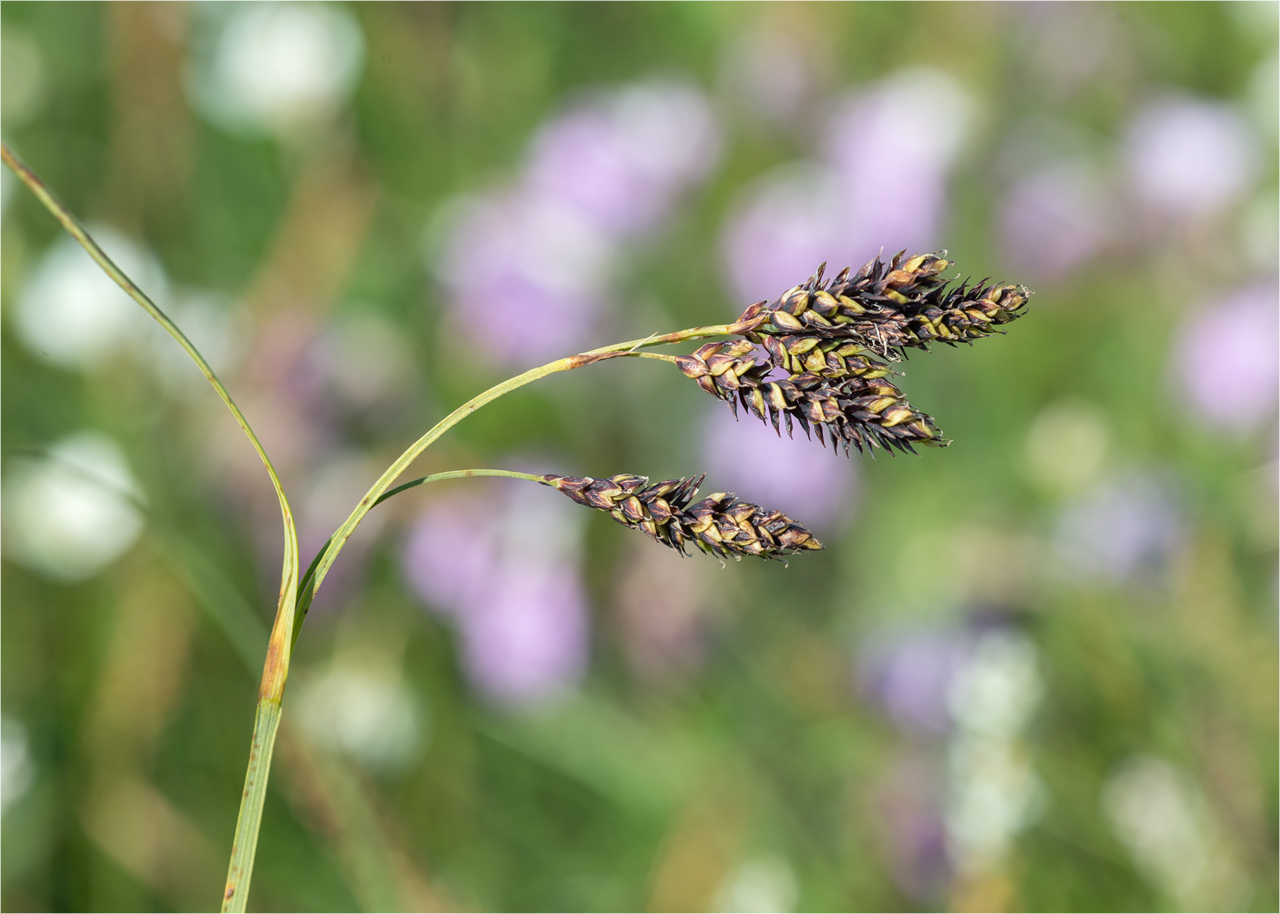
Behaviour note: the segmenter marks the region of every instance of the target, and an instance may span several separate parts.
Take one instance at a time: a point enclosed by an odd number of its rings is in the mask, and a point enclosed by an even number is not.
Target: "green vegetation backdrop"
[[[387,463],[450,408],[502,378],[562,354],[733,317],[805,279],[823,259],[837,269],[885,252],[947,250],[962,274],[1027,284],[1036,295],[1007,336],[911,357],[901,386],[955,444],[915,456],[846,459],[732,416],[668,365],[627,360],[558,376],[504,398],[441,439],[414,474],[475,466],[589,475],[695,475],[806,522],[828,547],[784,564],[681,558],[546,489],[508,480],[463,480],[410,491],[377,510],[340,558],[301,635],[287,695],[250,904],[260,910],[704,910],[1276,910],[1277,887],[1277,4],[100,4],[6,2],[0,10],[4,140],[82,217],[106,249],[203,349],[257,428],[292,494],[307,560]],[[189,362],[102,278],[9,173],[3,174],[3,538],[3,907],[7,910],[209,909],[223,886],[281,548],[274,494],[243,437]]]

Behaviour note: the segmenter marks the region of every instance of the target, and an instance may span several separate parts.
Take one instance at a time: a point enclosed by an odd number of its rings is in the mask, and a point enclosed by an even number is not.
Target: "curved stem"
[[[261,443],[230,394],[206,360],[176,324],[112,262],[78,221],[47,187],[40,178],[18,159],[6,144],[0,144],[0,159],[24,183],[71,236],[79,243],[110,278],[114,281],[176,340],[193,361],[224,403],[249,440],[268,472],[279,500],[285,526],[286,560],[289,552],[288,545],[291,540],[295,543],[292,551],[294,571],[296,576],[296,538],[293,534],[292,514],[280,480]],[[282,585],[288,578],[289,565],[286,561],[285,573],[282,577]]]
[[[410,447],[384,472],[319,554],[300,585],[296,527],[282,483],[256,434],[210,365],[180,329],[111,261],[78,221],[33,172],[20,161],[5,144],[0,144],[0,158],[113,280],[176,340],[204,375],[250,441],[268,473],[280,504],[285,544],[278,605],[261,680],[250,756],[223,900],[223,911],[245,911],[272,755],[281,714],[281,706],[293,646],[308,608],[332,563],[368,511],[390,495],[425,482],[468,476],[488,475],[532,479],[536,477],[511,471],[470,470],[436,474],[391,490],[391,485],[426,448],[461,419],[502,395],[548,375],[616,357],[636,356],[674,361],[671,357],[639,351],[646,347],[744,332],[750,322],[702,327],[620,343],[552,362],[494,386],[450,413]]]
[[[755,325],[754,320],[729,324],[703,326],[615,344],[557,360],[530,370],[498,384],[468,401],[441,420],[397,458],[374,484],[346,520],[335,532],[322,552],[309,569],[306,586],[299,588],[298,607],[294,628],[295,641],[308,608],[334,560],[363,518],[381,499],[398,477],[441,435],[471,413],[505,394],[549,375],[620,357],[658,358],[667,361],[674,361],[673,357],[639,351],[647,347],[743,333]]]
[[[284,534],[284,548],[278,604],[261,680],[252,747],[223,900],[223,910],[243,911],[246,906],[270,762],[291,655],[299,565],[296,529],[291,509],[280,479],[262,445],[247,420],[208,362],[173,321],[136,286],[107,256],[78,221],[35,174],[4,144],[0,144],[0,158],[104,271],[116,283],[175,339],[204,375],[250,441],[268,473],[280,504]]]
[[[542,482],[541,476],[521,472],[495,469],[469,469],[442,472],[419,478],[402,484],[385,492],[373,502],[372,508],[403,492],[419,486],[435,482],[461,478],[482,477],[504,477],[521,479],[536,482]],[[300,580],[298,587],[297,611],[292,635],[292,639],[295,645],[300,632],[302,623],[311,604],[316,588],[311,585],[319,564],[332,542],[332,536],[320,548]]]
[[[397,494],[412,488],[426,484],[454,479],[480,477],[502,477],[519,479],[541,483],[543,477],[536,474],[532,474],[515,471],[492,469],[469,469],[441,472],[407,482],[387,491],[374,502],[375,507]]]

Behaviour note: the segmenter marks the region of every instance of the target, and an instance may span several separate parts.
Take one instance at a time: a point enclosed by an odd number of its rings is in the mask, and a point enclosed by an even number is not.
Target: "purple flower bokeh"
[[[1171,384],[1179,400],[1188,400],[1192,408],[1185,412],[1209,428],[1244,434],[1275,421],[1280,371],[1280,289],[1272,282],[1263,282],[1231,292],[1218,302],[1194,308],[1185,317],[1175,339],[1170,370]]]
[[[882,708],[902,731],[924,735],[946,734],[952,726],[952,714],[948,699],[952,685],[964,667],[971,652],[971,634],[953,627],[922,628],[881,632],[863,639],[855,665],[857,682],[862,693]]]
[[[402,557],[402,568],[412,588],[429,607],[452,621],[459,633],[463,666],[469,682],[487,698],[509,707],[542,704],[578,684],[586,670],[590,647],[590,625],[587,599],[579,570],[577,523],[569,504],[562,505],[537,491],[532,499],[511,486],[497,486],[483,493],[453,494],[427,504],[410,533]]]
[[[1184,537],[1183,515],[1173,483],[1159,474],[1130,473],[1103,482],[1077,501],[1066,506],[1057,521],[1053,542],[1055,556],[1063,569],[1075,579],[1115,584],[1159,580],[1166,574]]]
[[[922,68],[904,71],[839,104],[827,124],[823,155],[840,176],[847,242],[859,251],[873,252],[883,246],[889,252],[927,250],[936,244],[945,214],[946,187],[950,171],[964,141],[972,105],[967,93],[954,79],[940,71]]]
[[[1182,96],[1169,96],[1150,103],[1132,121],[1124,144],[1130,180],[1138,195],[1158,216],[1190,218],[1206,216],[1243,196],[1259,175],[1261,155],[1257,139],[1244,116],[1228,105]]]
[[[881,839],[877,844],[895,884],[910,898],[924,900],[935,896],[945,888],[952,871],[942,804],[942,776],[923,759],[909,754],[873,787],[872,795],[879,814],[876,819]]]
[[[1083,162],[1057,162],[1031,174],[1013,186],[1002,203],[1000,214],[1001,237],[1006,257],[1014,268],[1029,275],[1052,279],[1065,275],[1101,249],[1107,240],[1107,227],[1114,223],[1107,196],[1097,176]]]
[[[483,330],[482,334],[471,334],[487,345],[481,355],[498,364],[535,363],[575,349],[591,334],[604,302],[617,255],[612,246],[564,202],[523,188],[456,204],[449,235],[443,247],[438,273],[449,290],[450,319],[457,324]]]
[[[838,205],[839,181],[831,170],[810,162],[776,168],[747,189],[735,203],[722,231],[721,241],[725,272],[738,301],[744,304],[773,297],[801,282],[822,262],[840,264],[850,256],[847,239],[842,236],[843,217]]]
[[[402,565],[412,589],[436,611],[453,618],[466,607],[483,602],[485,584],[491,579],[499,564],[499,531],[492,515],[492,501],[482,496],[448,493],[424,507],[406,540]]]
[[[802,430],[795,428],[795,440],[776,434],[773,428],[741,408],[737,421],[727,406],[717,403],[701,425],[705,430],[702,450],[708,473],[708,484],[719,490],[734,491],[746,500],[779,510],[817,532],[834,529],[853,513],[859,468],[840,451],[834,454],[829,441],[825,448],[815,440],[807,440]]]
[[[653,229],[667,215],[680,194],[706,176],[718,158],[720,143],[719,131],[706,99],[697,91],[679,83],[636,84],[613,94],[592,96],[543,127],[532,143],[525,179],[534,191],[569,204],[597,231],[619,238]]]
[[[524,557],[504,565],[484,591],[484,599],[473,602],[458,616],[464,640],[464,662],[473,682],[491,698],[506,704],[541,703],[580,681],[586,669],[589,651],[589,628],[586,598],[577,570]]]
[[[721,132],[708,102],[698,90],[678,82],[657,81],[592,93],[546,123],[530,145],[524,169],[507,189],[452,203],[443,220],[444,233],[433,265],[446,290],[451,322],[461,326],[483,326],[487,350],[478,354],[500,365],[527,365],[576,350],[592,339],[609,295],[624,243],[655,233],[674,211],[684,194],[705,178],[718,160]]]
[[[836,104],[825,125],[821,160],[788,163],[763,176],[736,201],[722,231],[724,266],[731,286],[742,302],[771,298],[802,281],[824,260],[836,270],[850,264],[858,266],[880,251],[929,250],[936,245],[945,215],[947,181],[965,134],[969,98],[957,82],[936,70],[908,70]],[[921,106],[927,107],[929,116],[921,117]]]

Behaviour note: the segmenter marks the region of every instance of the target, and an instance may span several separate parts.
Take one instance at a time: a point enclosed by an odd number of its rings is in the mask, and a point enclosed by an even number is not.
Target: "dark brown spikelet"
[[[706,391],[730,404],[735,411],[739,403],[760,419],[770,423],[780,435],[783,426],[792,437],[795,422],[825,445],[827,437],[846,450],[879,447],[913,452],[913,445],[939,446],[946,443],[930,416],[912,408],[898,388],[885,377],[890,373],[883,363],[856,353],[838,357],[827,351],[824,357],[831,376],[805,371],[791,374],[787,360],[780,365],[771,360],[772,350],[759,348],[744,340],[706,344],[691,355],[676,357],[676,365]],[[825,342],[807,351],[820,352]]]
[[[785,370],[792,375],[808,373],[833,381],[854,377],[869,381],[885,377],[894,373],[872,350],[851,340],[838,338],[826,339],[816,336],[788,335],[788,336],[763,336],[761,343],[772,365]]]
[[[774,559],[804,551],[823,549],[822,545],[808,530],[785,515],[741,500],[731,493],[717,493],[694,504],[689,504],[704,477],[667,480],[649,486],[647,477],[624,474],[606,478],[556,476],[550,473],[542,478],[543,484],[556,488],[580,504],[606,511],[620,524],[640,530],[657,542],[686,554],[686,544],[691,542],[704,551],[723,558],[749,556]]]
[[[557,476],[550,474],[542,478],[543,483],[556,488],[580,504],[608,512],[618,523],[640,530],[655,541],[684,552],[684,542],[688,537],[673,519],[686,509],[702,481],[703,476],[663,481],[650,486],[647,477],[625,474],[604,478]]]
[[[732,493],[716,493],[694,504],[681,516],[681,520],[698,547],[704,551],[722,558],[750,556],[772,559],[810,550],[820,550],[824,548],[811,532],[779,511],[772,511],[739,499]]]
[[[939,254],[917,255],[905,260],[902,252],[886,263],[877,257],[855,272],[847,268],[830,281],[823,282],[824,264],[807,282],[788,291],[774,301],[751,305],[739,320],[758,322],[745,336],[759,343],[771,337],[796,336],[850,341],[882,354],[908,348],[927,349],[931,342],[967,343],[999,331],[998,326],[1020,317],[1030,294],[1021,285],[988,285],[966,281],[949,289],[940,274],[952,264]]]

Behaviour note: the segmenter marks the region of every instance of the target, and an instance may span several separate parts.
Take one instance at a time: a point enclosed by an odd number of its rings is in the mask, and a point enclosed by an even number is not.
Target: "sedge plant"
[[[547,376],[617,358],[634,357],[667,362],[736,412],[739,407],[792,437],[796,426],[834,451],[906,451],[949,444],[932,418],[911,405],[895,382],[893,367],[910,349],[927,350],[932,343],[969,343],[994,333],[1025,312],[1029,292],[1020,284],[952,283],[942,275],[952,265],[943,253],[879,258],[825,280],[822,266],[806,281],[773,300],[752,304],[734,323],[697,327],[615,344],[558,359],[499,383],[450,412],[407,448],[372,485],[304,571],[300,565],[297,530],[285,490],[260,440],[213,369],[173,321],[104,254],[78,221],[31,170],[2,145],[3,161],[111,278],[175,339],[205,376],[250,441],[273,484],[281,512],[284,546],[278,603],[259,688],[250,753],[222,903],[223,911],[245,911],[269,775],[293,649],[312,601],[341,550],[369,511],[390,497],[426,483],[467,477],[498,476],[522,479],[554,488],[581,505],[606,512],[616,521],[686,555],[689,545],[717,557],[780,559],[824,547],[809,530],[785,514],[720,491],[695,501],[703,476],[652,482],[642,475],[618,474],[607,477],[536,475],[501,469],[466,469],[444,472],[395,485],[413,462],[443,434],[467,416],[501,396]],[[685,356],[649,352],[655,346],[712,340]]]

